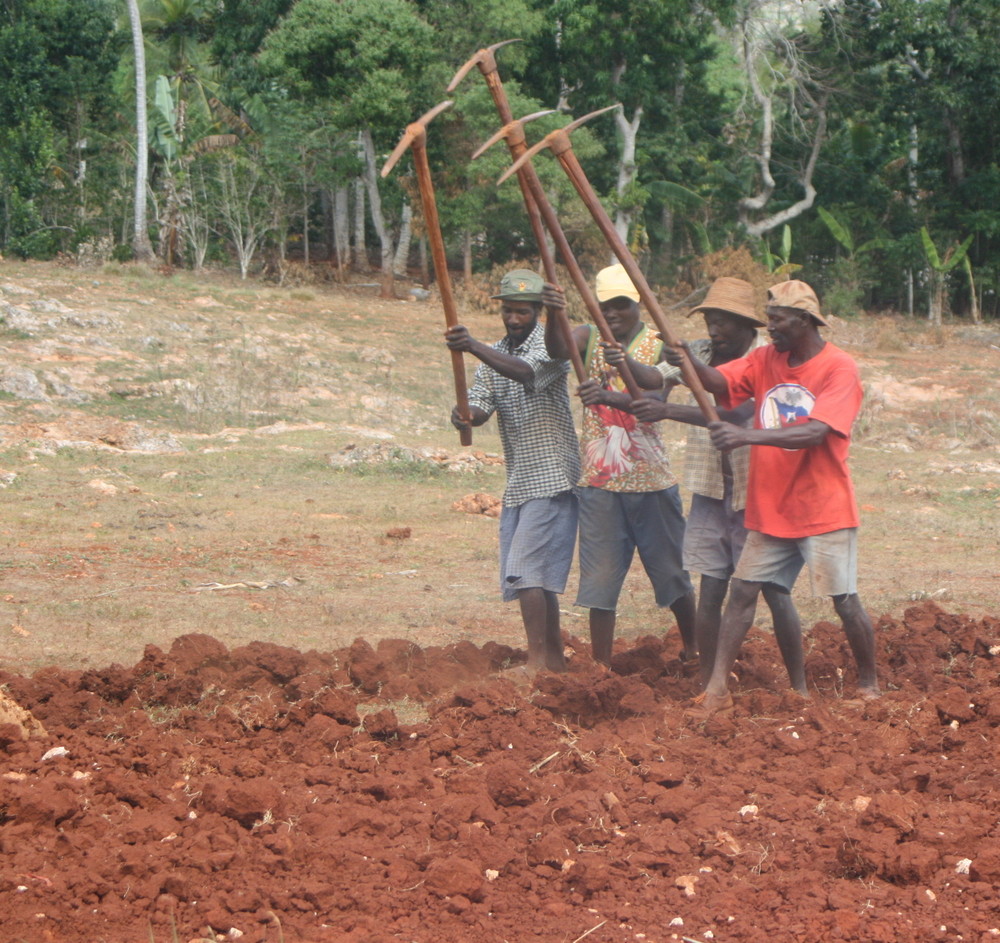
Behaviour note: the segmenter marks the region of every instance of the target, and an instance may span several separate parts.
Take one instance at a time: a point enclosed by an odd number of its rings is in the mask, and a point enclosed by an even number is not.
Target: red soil
[[[696,690],[674,657],[676,639],[647,638],[618,653],[613,674],[598,671],[578,639],[568,674],[539,676],[533,689],[518,688],[497,672],[522,654],[493,644],[422,649],[404,640],[317,654],[260,643],[229,651],[206,635],[180,637],[168,653],[151,646],[137,666],[85,671],[44,670],[29,678],[0,673],[8,692],[48,728],[47,740],[24,740],[12,725],[0,726],[0,938],[4,941],[163,941],[240,936],[246,941],[579,941],[868,941],[995,940],[1000,934],[1000,793],[996,788],[1000,694],[996,658],[1000,619],[977,621],[924,604],[877,626],[883,699],[851,702],[853,668],[839,628],[822,622],[812,630],[807,663],[813,701],[786,694],[772,639],[753,632],[740,660],[735,713],[699,724],[683,718],[683,704]],[[425,704],[431,720],[405,726],[388,705]],[[54,746],[69,752],[43,760]]]

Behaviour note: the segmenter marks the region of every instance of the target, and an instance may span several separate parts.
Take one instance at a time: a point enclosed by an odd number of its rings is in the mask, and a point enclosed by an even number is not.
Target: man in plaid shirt
[[[495,299],[501,301],[500,312],[506,331],[505,337],[491,346],[473,338],[463,325],[452,326],[445,333],[448,348],[475,355],[481,361],[469,397],[472,426],[480,426],[496,412],[505,458],[507,476],[500,521],[500,577],[503,600],[518,600],[528,642],[528,671],[532,674],[543,667],[556,671],[565,670],[557,595],[564,591],[575,547],[578,514],[575,487],[580,472],[579,451],[566,385],[568,361],[549,356],[539,318],[543,306],[549,310],[565,306],[563,293],[530,270],[517,269],[505,274]],[[456,405],[451,418],[457,428],[464,426]]]

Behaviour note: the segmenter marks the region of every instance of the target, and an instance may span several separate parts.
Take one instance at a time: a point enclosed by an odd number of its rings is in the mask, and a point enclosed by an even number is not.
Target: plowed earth
[[[0,940],[11,941],[185,940],[239,938],[248,941],[671,941],[988,941],[1000,934],[1000,796],[996,789],[1000,712],[997,660],[1000,621],[949,614],[928,601],[876,626],[884,698],[852,702],[854,669],[839,628],[820,622],[809,635],[810,702],[787,693],[772,638],[753,630],[739,662],[735,712],[698,722],[682,712],[697,685],[676,659],[676,638],[645,638],[619,648],[610,674],[593,665],[581,640],[569,638],[570,671],[517,686],[507,670],[522,654],[497,644],[421,648],[401,640],[317,654],[260,642],[231,650],[207,635],[184,635],[166,651],[150,645],[137,665],[81,671],[43,669],[31,678],[0,672],[0,684],[47,729],[47,736],[24,739],[13,723],[0,727]]]

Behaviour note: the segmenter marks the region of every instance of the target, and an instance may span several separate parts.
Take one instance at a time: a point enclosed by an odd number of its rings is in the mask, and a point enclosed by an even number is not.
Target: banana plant
[[[800,264],[791,262],[790,257],[792,249],[792,234],[789,225],[785,224],[782,230],[781,256],[773,254],[766,239],[762,241],[763,249],[763,261],[765,266],[770,274],[777,277],[788,276],[804,267]]]
[[[873,238],[856,247],[854,239],[849,229],[829,211],[822,207],[817,207],[818,214],[834,238],[847,252],[851,259],[879,248],[886,248],[889,244],[889,240],[878,238]]]
[[[970,234],[960,245],[947,247],[943,255],[939,253],[926,226],[922,226],[920,232],[924,253],[931,270],[931,290],[928,319],[937,326],[941,324],[942,318],[944,295],[948,274],[965,260],[974,236]]]

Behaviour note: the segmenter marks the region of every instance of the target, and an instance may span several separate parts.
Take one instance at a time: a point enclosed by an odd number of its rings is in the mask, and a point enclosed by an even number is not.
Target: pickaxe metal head
[[[398,161],[404,152],[412,145],[422,146],[426,137],[426,128],[430,121],[440,113],[452,106],[453,100],[446,100],[428,111],[416,121],[408,125],[401,139],[387,160],[380,173],[381,177],[385,178]]]
[[[548,109],[536,112],[510,122],[506,124],[487,140],[472,156],[473,160],[477,159],[499,141],[503,139],[516,143],[523,143],[524,139],[523,125],[542,117],[557,113],[557,109]]]
[[[546,147],[550,147],[557,153],[570,147],[569,136],[574,130],[595,117],[611,110],[621,108],[621,104],[615,104],[592,112],[573,121],[563,128],[557,129],[547,135],[518,158],[501,176],[498,180],[498,185],[504,181],[518,170],[536,154]]]
[[[512,39],[497,43],[479,50],[463,65],[459,69],[447,87],[446,92],[451,93],[460,83],[473,67],[478,66],[484,75],[497,71],[497,65],[494,54],[496,50],[512,43],[521,42],[521,39]]]

